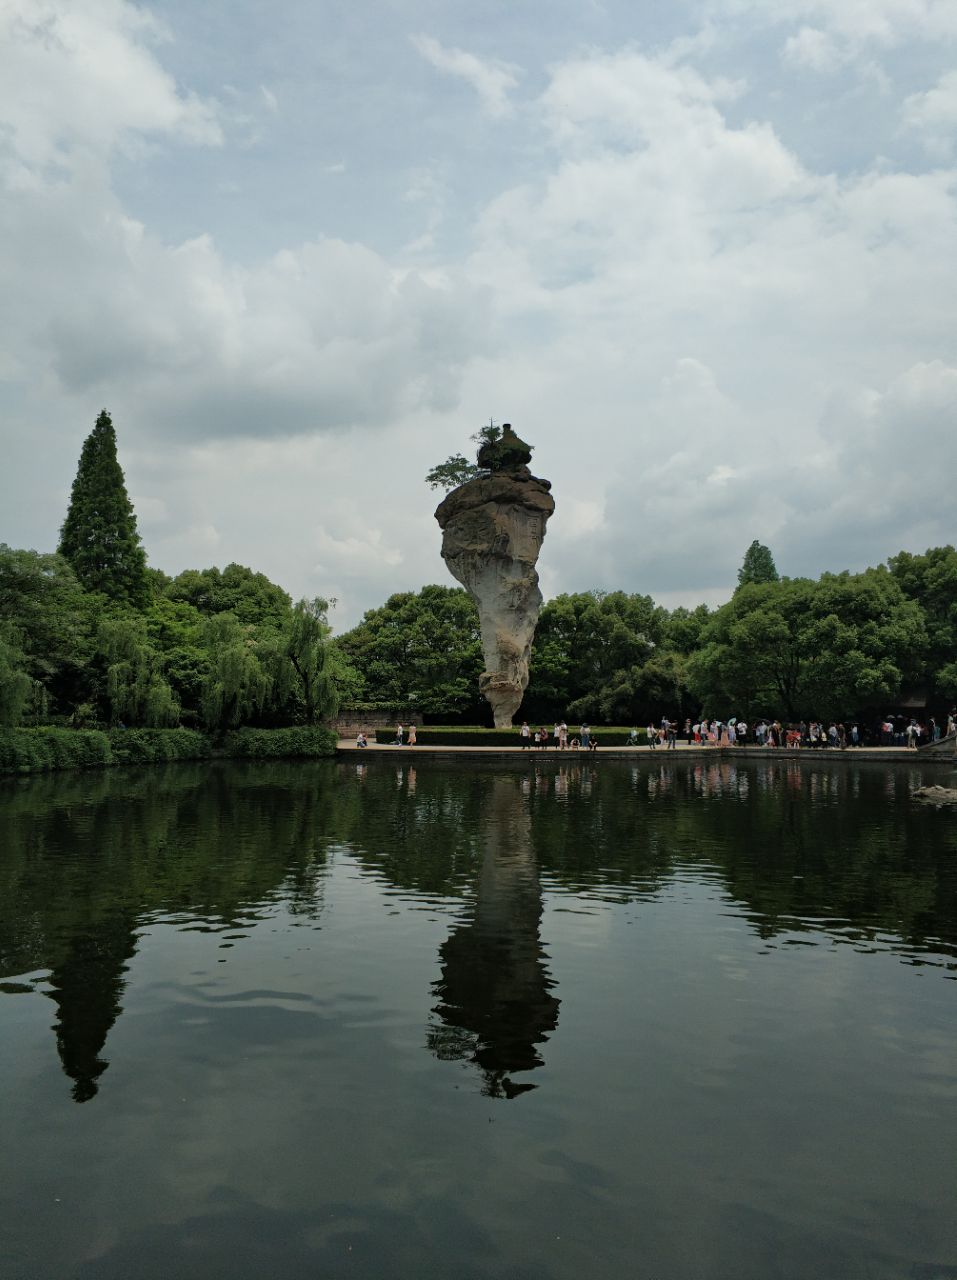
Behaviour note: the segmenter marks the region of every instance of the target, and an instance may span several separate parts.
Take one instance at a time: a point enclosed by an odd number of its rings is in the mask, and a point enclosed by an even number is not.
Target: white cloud
[[[432,37],[421,34],[412,37],[412,43],[422,57],[438,70],[465,80],[478,94],[486,114],[494,118],[501,118],[511,113],[512,106],[508,94],[518,85],[517,68],[510,64],[495,60],[482,60],[473,54],[457,48],[446,48]]]
[[[837,36],[854,48],[870,44],[888,47],[914,40],[932,40],[957,36],[957,12],[951,0],[716,0],[711,10],[739,16],[745,15],[756,23],[781,25],[808,24]]]
[[[785,61],[821,73],[833,72],[845,65],[850,56],[846,46],[841,44],[830,32],[807,26],[802,26],[799,31],[787,38],[783,50]]]
[[[146,44],[158,38],[159,28],[146,12],[120,0],[89,0],[66,7],[55,0],[5,0],[0,9],[0,119],[3,123],[0,160],[15,161],[31,172],[102,157],[134,135],[164,135],[190,143],[214,145],[223,141],[214,104],[179,91],[171,76],[158,63]]]
[[[926,147],[934,154],[945,156],[951,153],[957,140],[957,71],[951,71],[944,74],[931,89],[908,96],[903,103],[901,117],[903,126],[919,133]]]
[[[546,593],[599,585],[654,592],[670,602],[720,597],[753,536],[770,543],[784,572],[871,563],[901,547],[953,538],[946,487],[954,470],[953,334],[957,329],[957,172],[948,161],[924,172],[914,138],[946,137],[950,78],[887,109],[904,161],[856,156],[845,172],[821,172],[788,112],[706,67],[735,65],[730,37],[680,40],[656,54],[635,47],[584,54],[577,34],[540,74],[544,87],[503,130],[475,118],[464,159],[440,128],[389,135],[399,154],[387,180],[381,166],[381,107],[401,110],[404,84],[361,85],[377,125],[373,164],[353,146],[352,112],[325,113],[329,131],[281,150],[304,99],[293,75],[282,81],[283,112],[269,123],[271,148],[250,157],[232,129],[216,154],[139,146],[144,139],[217,142],[221,112],[165,71],[154,25],[120,0],[44,1],[3,17],[34,71],[29,111],[0,78],[7,165],[0,169],[0,373],[10,445],[0,491],[11,539],[52,545],[80,441],[102,404],[112,410],[152,560],[166,569],[236,559],[266,571],[295,593],[338,596],[340,626],[394,591],[447,580],[423,474],[490,416],[511,422],[536,445],[535,468],[552,480],[558,505],[539,565]],[[886,24],[801,0],[762,17],[805,67],[906,39],[902,7],[877,2]],[[507,111],[515,73],[497,67],[421,37],[422,56],[473,83],[492,113]],[[65,19],[81,20],[127,67],[90,72],[81,43],[64,44]],[[814,108],[827,102],[834,138],[857,124],[835,81],[808,79]],[[273,66],[255,65],[232,97],[266,115]],[[335,94],[347,97],[365,53],[341,64]],[[915,0],[913,33],[930,33],[941,14]],[[144,101],[127,102],[129,67],[143,74]],[[348,234],[320,232],[336,199]],[[299,188],[310,168],[319,175],[319,205]],[[114,189],[110,161],[123,152],[122,187]],[[246,223],[258,229],[242,252],[235,231]],[[31,14],[47,14],[52,48]],[[737,5],[754,30],[758,11]]]

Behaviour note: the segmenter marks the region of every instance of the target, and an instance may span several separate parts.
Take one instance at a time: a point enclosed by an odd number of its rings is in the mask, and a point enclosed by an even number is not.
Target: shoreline
[[[534,759],[591,759],[596,758],[637,759],[660,756],[735,759],[853,760],[884,761],[890,763],[957,764],[957,755],[952,744],[947,754],[931,750],[939,744],[928,744],[926,748],[886,747],[808,748],[795,749],[768,747],[751,744],[744,746],[717,746],[680,743],[672,750],[662,746],[652,749],[646,745],[601,747],[594,751],[569,748],[563,751],[551,746],[544,748],[513,746],[432,745],[418,743],[413,747],[371,742],[364,748],[357,747],[354,741],[339,740],[335,756],[357,753],[382,755],[399,754],[403,757],[426,755],[430,757],[528,757]]]

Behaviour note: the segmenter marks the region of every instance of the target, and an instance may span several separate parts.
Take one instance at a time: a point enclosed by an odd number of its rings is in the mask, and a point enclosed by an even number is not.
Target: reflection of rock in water
[[[469,1060],[479,1065],[485,1080],[483,1091],[493,1096],[511,1097],[535,1087],[533,1083],[512,1081],[511,1073],[528,1071],[544,1063],[537,1047],[557,1025],[558,1000],[550,993],[554,985],[548,973],[539,934],[542,904],[538,870],[531,844],[529,812],[522,798],[519,779],[495,778],[490,785],[487,836],[470,920],[456,927],[440,949],[442,976],[432,989],[439,1000],[433,1011],[440,1021],[432,1022],[427,1044],[439,1058]]]
[[[120,999],[125,985],[126,963],[135,951],[135,935],[124,920],[111,925],[104,922],[88,933],[77,936],[70,943],[67,957],[51,972],[49,997],[58,1005],[58,1019],[54,1027],[58,1051],[64,1072],[75,1082],[72,1092],[74,1100],[82,1103],[94,1097],[98,1088],[97,1079],[110,1065],[100,1055],[109,1032],[121,1011]]]

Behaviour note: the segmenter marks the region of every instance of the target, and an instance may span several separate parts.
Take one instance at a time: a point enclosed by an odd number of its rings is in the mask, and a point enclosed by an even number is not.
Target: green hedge
[[[479,727],[417,727],[417,742],[422,745],[512,747],[523,745],[519,727],[508,729],[490,729]],[[600,747],[624,746],[630,732],[629,728],[613,727],[600,727],[591,729],[591,736],[597,739]],[[378,744],[394,742],[395,726],[375,730],[375,740]],[[548,731],[548,750],[554,750],[553,723],[545,726]],[[579,736],[579,726],[569,726],[569,741]],[[639,737],[641,745],[646,745],[646,731],[640,728]],[[533,733],[539,726],[530,726]],[[529,749],[535,749],[534,741]],[[407,733],[404,739],[407,743]]]
[[[108,735],[100,731],[47,728],[33,729],[0,729],[0,773],[24,773],[76,768],[100,767],[111,763],[111,751]]]
[[[282,729],[240,729],[226,735],[224,746],[227,755],[241,758],[262,759],[292,757],[322,757],[334,755],[338,740],[335,731],[326,728],[304,727],[294,727]]]
[[[202,759],[208,758],[211,750],[209,740],[202,734],[196,731],[182,728],[170,729],[137,729],[111,730],[108,734],[113,764],[134,764]]]
[[[129,729],[102,731],[42,727],[26,729],[0,729],[0,774],[23,773],[129,764],[133,765],[204,759],[211,755],[211,743],[203,733],[188,729]],[[223,745],[227,756],[251,759],[294,757],[322,757],[334,755],[337,742],[336,732],[323,728],[294,727],[281,729],[241,729],[227,735]]]

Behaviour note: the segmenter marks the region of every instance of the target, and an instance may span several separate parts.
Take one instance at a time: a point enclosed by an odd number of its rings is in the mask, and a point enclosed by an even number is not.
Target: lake
[[[548,757],[448,762],[406,752],[314,763],[212,764],[70,774],[0,783],[0,1275],[5,1280],[196,1280],[470,1277],[504,1280],[881,1280],[957,1278],[957,814],[912,802],[912,787],[954,777],[945,767],[848,761]]]

